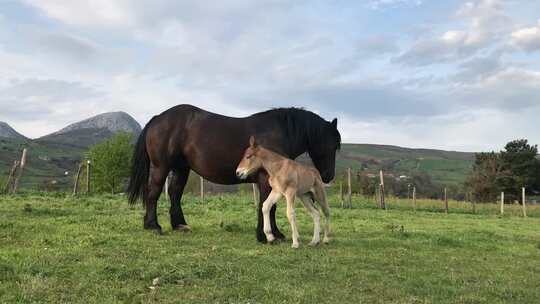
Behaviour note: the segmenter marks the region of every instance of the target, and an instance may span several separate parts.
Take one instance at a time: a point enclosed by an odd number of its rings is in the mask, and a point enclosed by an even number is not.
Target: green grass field
[[[301,206],[297,210],[302,246],[299,250],[290,249],[289,230],[283,203],[279,203],[278,222],[289,240],[276,245],[261,245],[254,238],[255,209],[249,195],[211,196],[202,204],[193,196],[185,197],[184,210],[194,232],[188,233],[171,232],[168,222],[168,204],[163,200],[160,205],[160,219],[165,235],[159,236],[142,230],[143,211],[140,206],[129,208],[124,196],[92,196],[75,199],[62,194],[24,194],[17,196],[0,196],[0,303],[439,303],[538,303],[540,296],[540,208],[529,206],[529,218],[521,218],[519,206],[508,206],[504,217],[497,216],[497,205],[477,205],[477,214],[472,214],[468,204],[451,202],[450,215],[440,212],[441,202],[419,200],[417,211],[413,211],[408,201],[389,200],[389,211],[376,209],[373,203],[356,197],[351,210],[340,209],[336,198],[332,198],[334,239],[331,244],[313,248],[307,246],[312,232],[311,220]]]

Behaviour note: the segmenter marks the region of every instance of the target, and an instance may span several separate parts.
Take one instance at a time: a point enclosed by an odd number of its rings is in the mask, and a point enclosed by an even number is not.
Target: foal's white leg
[[[296,223],[296,220],[294,206],[295,194],[293,193],[287,193],[286,195],[287,207],[287,216],[291,226],[292,234],[292,242],[293,240],[292,248],[299,248],[299,235]]]
[[[310,214],[313,220],[314,224],[314,229],[313,236],[312,240],[309,245],[312,246],[318,245],[320,242],[320,229],[321,231],[320,222],[320,214],[319,212],[313,204],[311,197],[308,195],[302,195],[301,199],[305,207]]]
[[[262,206],[263,220],[263,230],[266,236],[268,244],[275,240],[275,238],[272,233],[270,221],[270,211],[272,207],[281,197],[281,193],[278,192],[274,190],[273,189],[265,201]]]
[[[322,210],[325,217],[324,232],[324,234],[323,243],[327,243],[330,242],[331,231],[330,228],[330,211],[328,203],[326,197],[326,193],[324,187],[322,183],[321,183],[316,186],[315,190],[316,193],[315,198]]]

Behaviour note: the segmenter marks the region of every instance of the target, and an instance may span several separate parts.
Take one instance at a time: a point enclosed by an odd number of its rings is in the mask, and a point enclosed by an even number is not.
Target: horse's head
[[[256,142],[254,137],[252,135],[249,140],[249,147],[245,151],[243,156],[236,170],[236,174],[238,178],[242,179],[246,179],[249,175],[258,170],[262,167],[262,163],[261,159],[257,155],[258,150],[259,152],[259,147]]]
[[[308,152],[316,168],[317,168],[321,175],[323,182],[327,183],[334,179],[335,173],[335,165],[336,151],[340,149],[341,143],[341,136],[337,128],[337,118],[330,122],[324,121],[317,138],[310,138],[308,148]]]

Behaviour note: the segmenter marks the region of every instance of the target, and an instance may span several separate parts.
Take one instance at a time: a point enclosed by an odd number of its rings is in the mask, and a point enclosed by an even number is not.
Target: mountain
[[[0,138],[5,138],[22,139],[26,139],[26,137],[25,137],[16,131],[8,124],[0,121]]]
[[[58,131],[35,140],[38,142],[53,145],[67,146],[80,149],[86,149],[90,146],[95,144],[119,132],[126,132],[138,135],[142,129],[139,123],[128,114],[124,112],[111,112],[98,115],[70,125]]]
[[[127,113],[119,111],[121,112],[110,112],[101,114],[72,124],[50,135],[59,135],[83,129],[105,129],[113,133],[124,132],[128,132],[137,134],[141,131],[141,127],[137,121]]]
[[[12,135],[8,137],[0,137],[0,181],[7,174],[14,160],[19,159],[23,148],[27,148],[28,152],[27,164],[24,175],[21,181],[22,188],[31,189],[42,189],[51,190],[68,189],[72,186],[74,172],[90,146],[109,138],[119,132],[130,132],[138,135],[141,130],[140,125],[128,114],[124,112],[111,112],[98,115],[70,125],[54,133],[32,140],[28,139],[17,133],[20,137],[14,137],[12,132],[2,130],[13,130],[0,125],[0,131]]]

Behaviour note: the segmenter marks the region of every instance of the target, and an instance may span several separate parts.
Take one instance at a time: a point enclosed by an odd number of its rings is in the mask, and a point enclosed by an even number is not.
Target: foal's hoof
[[[175,227],[174,226],[173,231],[183,232],[188,233],[186,232],[191,232],[192,230],[190,226],[188,225],[179,225]]]
[[[320,241],[311,241],[308,245],[312,247],[315,247],[319,245],[320,243]]]
[[[297,249],[301,246],[297,243],[295,244],[294,242],[291,247],[294,249]]]
[[[331,239],[329,237],[325,237],[323,240],[323,244],[329,244],[329,243]]]

